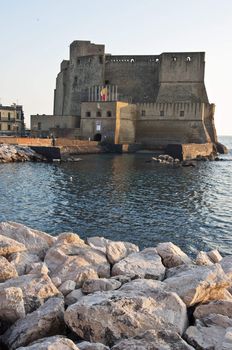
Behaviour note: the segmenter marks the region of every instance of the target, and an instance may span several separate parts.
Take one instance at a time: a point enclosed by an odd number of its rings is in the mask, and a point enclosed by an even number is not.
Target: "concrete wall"
[[[65,129],[66,128],[70,129],[71,128],[79,128],[80,126],[80,117],[74,116],[64,116],[66,117],[59,115],[32,115],[31,118],[31,130],[34,131],[48,131],[53,128],[61,128]]]
[[[188,144],[168,145],[165,152],[174,158],[177,158],[181,160],[190,160],[195,159],[199,156],[207,157],[215,153],[214,147],[213,143],[197,144],[192,143],[194,144]]]

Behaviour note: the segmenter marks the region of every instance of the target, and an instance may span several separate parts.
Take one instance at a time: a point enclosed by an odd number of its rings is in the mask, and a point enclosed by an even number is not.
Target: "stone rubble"
[[[198,252],[195,260],[187,256],[181,249],[170,242],[161,243],[154,247],[139,250],[138,246],[128,242],[117,242],[101,237],[93,237],[83,240],[76,234],[68,232],[55,237],[13,222],[0,223],[0,349],[13,350],[127,350],[190,350],[194,349],[213,350],[221,350],[232,349],[232,268],[232,256],[222,257],[218,251]]]
[[[17,162],[33,161],[36,162],[46,161],[46,159],[42,156],[29,147],[25,146],[12,145],[8,144],[0,144],[0,163]]]

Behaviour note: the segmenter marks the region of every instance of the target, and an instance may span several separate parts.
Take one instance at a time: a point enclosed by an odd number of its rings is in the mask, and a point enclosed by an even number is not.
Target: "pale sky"
[[[215,118],[218,135],[232,135],[232,125],[231,110],[232,90],[231,86],[232,76],[232,0],[99,0],[80,1],[74,0],[0,0],[0,102],[5,105],[15,102],[23,105],[28,127],[31,114],[53,114],[53,94],[56,76],[59,71],[60,62],[64,59],[68,59],[70,43],[74,40],[88,40],[100,44],[105,44],[107,53],[116,54],[159,54],[163,52],[200,51],[206,51],[206,63],[205,82],[210,102],[216,104],[216,113]]]

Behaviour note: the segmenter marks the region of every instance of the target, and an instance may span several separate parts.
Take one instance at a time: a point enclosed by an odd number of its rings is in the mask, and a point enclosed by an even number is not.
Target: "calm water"
[[[83,237],[97,235],[103,236],[116,240],[126,240],[131,241],[143,247],[153,246],[162,241],[172,241],[181,247],[190,254],[195,253],[197,249],[206,250],[212,248],[218,248],[222,254],[232,254],[232,150],[229,155],[223,156],[224,162],[199,162],[196,168],[174,168],[145,162],[152,156],[147,154],[129,155],[90,155],[82,157],[83,161],[76,163],[48,164],[43,163],[5,164],[0,164],[0,221],[10,220],[23,223],[37,229],[51,233],[55,235],[61,232],[68,231],[76,232]],[[232,137],[225,137],[220,140],[232,149]]]

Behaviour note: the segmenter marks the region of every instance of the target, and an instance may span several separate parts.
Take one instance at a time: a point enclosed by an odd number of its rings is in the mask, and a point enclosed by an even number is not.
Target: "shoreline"
[[[150,349],[150,346],[171,349],[206,349],[210,346],[220,349],[221,344],[227,342],[231,333],[232,317],[232,256],[222,257],[218,251],[199,252],[194,261],[172,242],[161,243],[154,247],[141,250],[134,244],[128,242],[114,241],[100,237],[93,237],[82,240],[76,233],[62,233],[56,237],[13,222],[1,222],[0,227],[0,262],[1,266],[0,301],[0,319],[2,326],[0,342],[7,349],[33,350],[46,349],[51,345],[76,350],[85,350],[92,349],[99,350]]]

